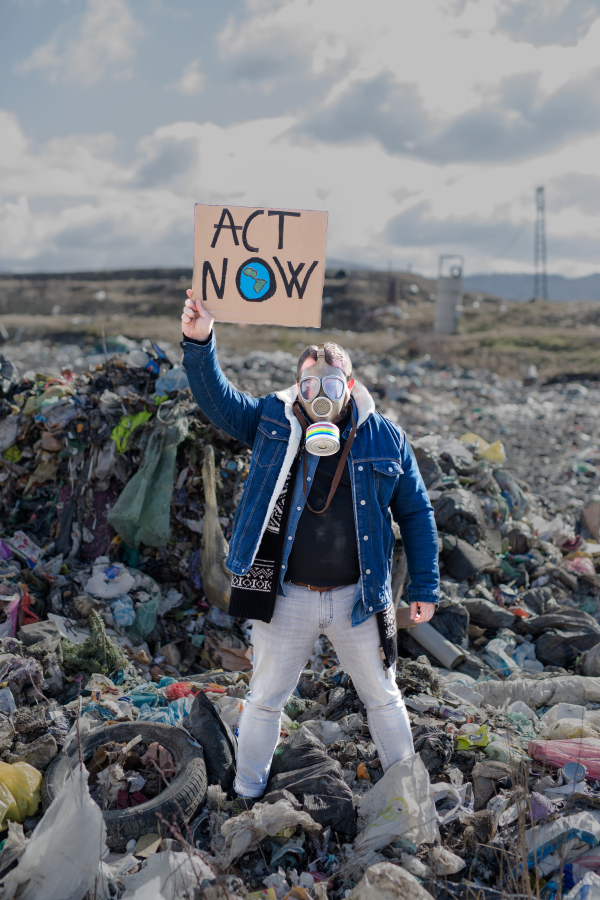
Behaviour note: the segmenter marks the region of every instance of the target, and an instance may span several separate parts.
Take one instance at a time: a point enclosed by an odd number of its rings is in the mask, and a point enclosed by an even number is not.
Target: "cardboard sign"
[[[216,321],[238,323],[320,327],[326,251],[327,212],[317,211],[257,208],[195,204],[193,299],[200,299]]]

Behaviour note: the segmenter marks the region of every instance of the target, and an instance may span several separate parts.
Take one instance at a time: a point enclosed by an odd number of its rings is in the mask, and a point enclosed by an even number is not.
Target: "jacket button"
[[[288,536],[288,541],[291,541],[292,540],[292,536]]]
[[[368,539],[369,539],[367,535],[365,535],[363,539],[365,540],[363,541],[368,541]]]
[[[277,433],[274,429],[272,432],[272,435],[276,435]],[[390,470],[391,472],[391,469]]]
[[[389,472],[393,472],[393,468],[391,467],[389,467]],[[275,433],[274,431],[273,433]]]
[[[358,471],[363,471],[363,466],[359,465],[358,467]]]
[[[371,612],[373,611],[373,607],[371,605],[369,608],[370,613]]]
[[[367,575],[371,574],[371,570],[369,569],[367,569],[365,570]]]
[[[311,481],[311,477],[309,476],[307,476],[307,482],[310,482]]]
[[[301,511],[301,507],[297,507],[297,511]]]
[[[366,501],[365,500],[361,500],[359,504],[364,506],[366,503]]]

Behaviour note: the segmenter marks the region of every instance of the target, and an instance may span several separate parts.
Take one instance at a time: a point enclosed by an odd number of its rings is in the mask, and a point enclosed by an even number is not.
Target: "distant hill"
[[[525,301],[530,300],[533,295],[534,281],[533,275],[517,274],[496,274],[492,273],[468,276],[463,279],[463,286],[466,291],[488,293],[496,295],[505,299]],[[548,299],[556,301],[565,300],[600,300],[600,272],[586,277],[578,278],[568,278],[557,275],[548,275]]]

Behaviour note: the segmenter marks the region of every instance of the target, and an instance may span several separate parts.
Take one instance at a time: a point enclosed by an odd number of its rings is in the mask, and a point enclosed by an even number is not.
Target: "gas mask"
[[[340,449],[340,438],[339,429],[333,422],[342,412],[344,404],[344,397],[347,384],[343,371],[337,367],[329,365],[325,360],[324,345],[319,345],[317,351],[317,363],[301,372],[299,387],[299,398],[306,416],[311,422],[306,431],[306,450],[316,456],[327,456],[335,454]]]

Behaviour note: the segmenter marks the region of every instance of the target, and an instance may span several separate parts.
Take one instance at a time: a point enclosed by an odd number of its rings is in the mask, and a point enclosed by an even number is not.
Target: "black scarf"
[[[245,575],[233,575],[228,613],[233,616],[257,619],[266,622],[271,621],[279,588],[281,568],[284,550],[285,536],[298,468],[299,459],[304,449],[304,444],[302,440],[300,447],[272,513],[260,543],[253,565]]]

